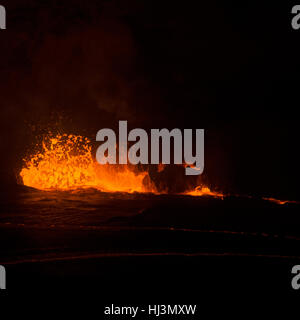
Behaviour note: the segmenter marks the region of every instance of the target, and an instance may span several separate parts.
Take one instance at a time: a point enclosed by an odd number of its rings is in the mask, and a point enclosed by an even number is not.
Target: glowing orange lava
[[[154,189],[150,182],[147,172],[134,172],[129,166],[109,165],[100,165],[92,158],[91,145],[89,139],[81,136],[64,134],[45,138],[42,144],[42,150],[30,157],[25,163],[25,167],[21,170],[20,175],[23,181],[24,185],[43,190],[49,190],[53,189],[60,190],[66,190],[92,187],[102,191],[113,192],[117,191],[122,192],[152,192]]]
[[[74,135],[61,134],[56,136],[49,136],[44,139],[42,143],[41,150],[32,155],[25,161],[25,165],[20,173],[24,185],[42,190],[71,190],[83,188],[93,188],[107,192],[137,192],[166,193],[164,192],[158,192],[146,171],[134,171],[135,166],[129,165],[101,165],[93,158],[91,142],[85,137]],[[222,192],[213,191],[208,187],[204,185],[199,185],[193,190],[184,192],[183,195],[198,196],[209,196],[222,199],[226,196]],[[278,204],[297,203],[296,201],[279,200],[272,198],[262,198]],[[165,165],[160,164],[157,169],[159,173],[164,170]]]
[[[281,200],[273,198],[267,198],[266,197],[262,198],[262,199],[282,205],[290,203],[296,203],[296,204],[300,202],[296,201],[284,200]]]
[[[222,198],[225,196],[222,193],[213,191],[209,188],[205,186],[197,186],[194,190],[185,192],[184,194],[194,196],[207,196],[205,195],[212,196],[218,198]]]

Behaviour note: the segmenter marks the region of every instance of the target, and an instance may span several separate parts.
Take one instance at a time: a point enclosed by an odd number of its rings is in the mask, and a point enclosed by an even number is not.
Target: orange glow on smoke
[[[153,190],[147,172],[134,172],[129,165],[125,166],[115,165],[100,165],[92,156],[91,145],[89,139],[81,136],[63,134],[55,137],[47,137],[42,144],[42,150],[31,156],[25,163],[25,167],[21,170],[20,175],[23,181],[24,185],[43,190],[48,190],[52,189],[65,190],[92,187],[102,191],[112,192],[116,191],[123,192],[152,192]]]

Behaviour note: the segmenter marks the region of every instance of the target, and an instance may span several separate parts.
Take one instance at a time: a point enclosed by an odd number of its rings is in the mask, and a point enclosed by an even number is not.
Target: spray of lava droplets
[[[144,171],[133,171],[133,165],[101,165],[93,158],[91,144],[89,139],[85,137],[77,135],[72,135],[62,134],[54,136],[50,135],[45,138],[42,143],[41,150],[32,155],[28,159],[24,159],[25,164],[20,173],[24,185],[43,190],[71,190],[83,188],[95,188],[101,191],[110,192],[142,192],[159,193],[150,178],[148,172]],[[205,195],[222,198],[223,194],[212,191],[207,186],[198,186],[194,190],[185,192],[184,194],[195,196],[201,196]],[[165,165],[158,165],[158,172],[163,171]]]
[[[130,170],[130,166],[106,165],[100,165],[92,158],[91,145],[90,140],[82,136],[62,134],[54,137],[46,137],[43,142],[41,151],[31,155],[29,159],[25,161],[25,165],[20,174],[23,181],[24,185],[36,188],[42,190],[69,190],[81,188],[95,188],[102,191],[112,192],[116,191],[123,192],[155,192],[147,172],[136,172]]]

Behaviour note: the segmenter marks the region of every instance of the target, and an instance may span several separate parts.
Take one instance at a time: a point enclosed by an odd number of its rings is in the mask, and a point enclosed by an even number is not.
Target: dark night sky
[[[115,127],[119,120],[128,119],[130,127],[155,128],[206,128],[205,179],[222,190],[274,196],[294,199],[298,198],[300,171],[297,150],[299,137],[297,112],[298,106],[298,76],[300,69],[300,33],[291,29],[291,6],[285,3],[263,5],[261,1],[145,1],[115,1],[1,0],[7,11],[7,31],[0,30],[0,50],[1,166],[1,175],[6,183],[11,180],[28,146],[33,142],[33,138],[49,128],[59,127],[61,130],[83,134],[92,138],[101,127]]]

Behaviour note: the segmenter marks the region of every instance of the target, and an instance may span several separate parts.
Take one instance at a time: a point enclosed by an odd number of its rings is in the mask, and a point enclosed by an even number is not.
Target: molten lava
[[[213,191],[209,188],[205,186],[197,186],[194,190],[185,192],[184,194],[194,196],[211,196],[217,198],[222,198],[225,196],[222,193]]]
[[[24,185],[43,190],[71,190],[83,188],[95,188],[101,191],[110,192],[146,192],[159,193],[146,171],[133,171],[133,165],[112,165],[108,164],[104,165],[99,164],[92,156],[92,148],[90,140],[82,136],[62,134],[55,136],[47,136],[42,143],[41,149],[27,159],[25,159],[25,165],[20,174]],[[184,194],[195,196],[201,196],[206,195],[216,197],[223,197],[223,194],[212,191],[207,186],[198,186],[192,191],[185,192]],[[165,165],[160,164],[157,169],[159,173],[164,170]]]
[[[92,187],[102,191],[113,192],[117,191],[124,192],[152,192],[153,189],[147,172],[133,172],[129,166],[107,165],[100,165],[93,159],[91,150],[92,148],[89,139],[81,136],[63,134],[52,137],[45,138],[42,144],[42,150],[31,156],[25,163],[25,167],[21,170],[20,175],[23,181],[24,185],[43,190],[57,189],[58,190],[67,190]]]
[[[92,148],[90,140],[82,136],[62,134],[63,135],[51,136],[46,137],[42,143],[41,150],[32,155],[25,161],[25,165],[20,174],[24,185],[43,190],[71,190],[85,188],[94,188],[106,192],[137,192],[166,193],[164,192],[158,192],[147,171],[136,171],[133,165],[113,165],[109,164],[103,165],[99,164],[92,156]],[[198,196],[209,196],[222,199],[226,196],[218,191],[213,191],[205,185],[200,185],[192,190],[184,192],[183,195]],[[281,205],[289,203],[299,203],[295,201],[279,200],[274,198],[262,198],[265,200],[273,202]],[[161,164],[157,168],[158,172],[165,170],[165,165]]]

